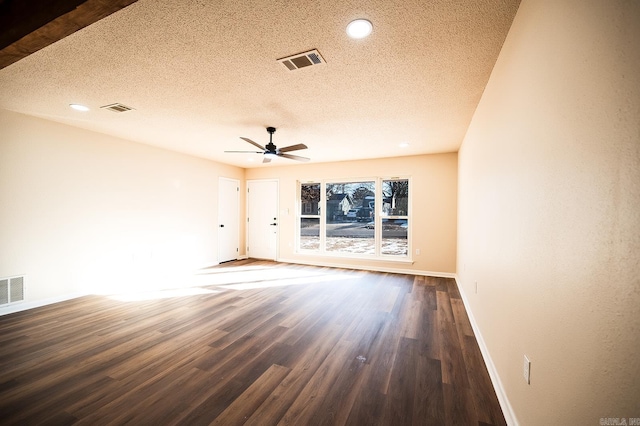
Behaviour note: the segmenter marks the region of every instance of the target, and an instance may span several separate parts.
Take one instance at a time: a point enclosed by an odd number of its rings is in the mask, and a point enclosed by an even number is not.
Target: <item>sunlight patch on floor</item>
[[[275,279],[256,281],[239,282],[234,284],[219,285],[224,289],[243,290],[278,287],[283,286],[302,285],[333,281],[346,280],[354,280],[355,276],[348,274],[326,274],[328,275],[309,276],[280,279]]]
[[[254,265],[234,266],[230,265],[207,268],[190,275],[179,276],[166,276],[160,279],[152,274],[145,278],[139,274],[133,282],[122,283],[118,288],[112,287],[110,292],[103,291],[102,295],[107,295],[110,299],[125,302],[136,302],[219,293],[231,290],[248,290],[341,281],[350,281],[354,282],[360,278],[361,274],[353,271],[348,272],[336,272],[336,270],[303,270],[298,268],[266,265]]]
[[[220,268],[219,271],[225,271],[212,274],[199,274],[194,277],[197,284],[199,287],[220,286],[226,288],[234,288],[233,285],[237,285],[237,289],[258,288],[256,283],[264,282],[278,282],[281,284],[263,285],[269,287],[280,285],[294,285],[308,283],[315,283],[325,281],[334,281],[340,279],[358,279],[359,273],[336,273],[335,270],[326,271],[316,270],[311,271],[294,268],[261,266],[249,269],[241,267],[237,269],[233,268]]]
[[[189,288],[181,288],[150,291],[126,293],[108,296],[110,299],[125,302],[133,302],[157,300],[170,298],[192,296],[196,295],[220,293],[222,290],[214,290],[195,287]]]

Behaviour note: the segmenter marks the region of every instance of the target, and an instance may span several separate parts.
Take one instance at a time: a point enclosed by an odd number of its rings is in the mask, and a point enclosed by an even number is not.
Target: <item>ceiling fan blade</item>
[[[264,151],[265,149],[264,147],[253,141],[249,139],[244,137],[241,137],[239,138],[259,148]]]
[[[279,156],[290,159],[299,161],[303,161],[305,162],[311,160],[308,158],[299,156],[288,154],[278,154]]]
[[[279,149],[280,152],[286,152],[298,150],[307,149],[307,146],[303,144],[296,144],[298,145],[294,145],[286,147]]]
[[[270,158],[267,156],[265,156],[263,160],[263,163],[269,163],[271,162],[271,158]]]
[[[226,153],[252,153],[261,154],[264,152],[260,151],[223,151]]]

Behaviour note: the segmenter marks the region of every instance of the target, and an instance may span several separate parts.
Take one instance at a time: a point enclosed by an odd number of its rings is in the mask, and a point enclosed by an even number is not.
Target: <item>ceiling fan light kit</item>
[[[299,144],[293,145],[279,149],[273,143],[272,138],[277,128],[272,127],[268,127],[266,129],[270,136],[268,144],[264,147],[248,138],[240,137],[243,140],[262,150],[260,151],[225,151],[225,153],[260,153],[264,155],[263,163],[267,163],[271,162],[271,159],[275,157],[281,157],[298,161],[309,161],[309,158],[290,154],[287,154],[287,152],[305,149],[307,149],[307,146],[303,144]]]

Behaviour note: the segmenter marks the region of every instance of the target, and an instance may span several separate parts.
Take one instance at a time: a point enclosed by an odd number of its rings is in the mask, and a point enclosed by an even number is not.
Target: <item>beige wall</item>
[[[640,2],[605,0],[523,0],[459,154],[458,276],[464,292],[518,422],[524,425],[576,424],[594,425],[608,417],[640,417],[640,90]],[[523,380],[523,354],[532,360],[530,386]]]
[[[124,290],[177,286],[188,284],[183,278],[188,271],[217,262],[217,188],[219,176],[238,179],[244,189],[245,179],[278,178],[280,185],[280,210],[289,209],[290,215],[281,213],[279,259],[305,263],[332,264],[374,269],[451,274],[455,273],[457,154],[446,154],[326,164],[310,164],[247,170],[171,152],[37,118],[0,110],[0,206],[0,277],[27,274],[27,303],[49,300],[87,292],[112,293]],[[413,264],[302,256],[294,252],[295,235],[296,183],[298,179],[357,178],[374,176],[411,176],[413,189],[412,249],[421,249]],[[244,255],[245,233],[241,228],[240,256]],[[244,190],[239,213],[244,219],[245,209]]]
[[[339,265],[393,271],[429,272],[439,274],[455,273],[456,251],[457,189],[457,153],[402,157],[384,159],[314,164],[308,164],[250,169],[246,173],[247,180],[258,179],[278,179],[280,192],[279,203],[280,215],[279,260],[328,265]],[[382,177],[403,176],[410,176],[412,188],[412,208],[411,225],[413,253],[413,264],[365,260],[348,260],[335,257],[309,255],[296,253],[295,247],[296,211],[298,204],[296,197],[297,182],[324,179],[355,179],[378,176]],[[420,249],[421,255],[415,255],[415,249]]]
[[[177,277],[190,270],[217,263],[217,189],[219,176],[239,179],[244,186],[244,170],[103,135],[40,119],[0,110],[0,277],[27,274],[27,302],[59,297],[78,292],[112,292],[120,290],[135,281],[137,288],[184,285]],[[244,199],[239,213],[244,217]]]

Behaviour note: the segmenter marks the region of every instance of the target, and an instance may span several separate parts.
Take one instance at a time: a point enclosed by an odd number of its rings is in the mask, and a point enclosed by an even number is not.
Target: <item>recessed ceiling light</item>
[[[359,39],[367,37],[372,31],[372,24],[370,21],[363,19],[358,19],[349,23],[346,30],[348,35],[352,38]]]
[[[86,106],[79,104],[70,104],[69,106],[73,109],[75,110],[84,112],[89,111],[89,108]]]
[[[407,142],[403,142],[399,144],[399,147],[404,148],[408,147],[410,144]]]

